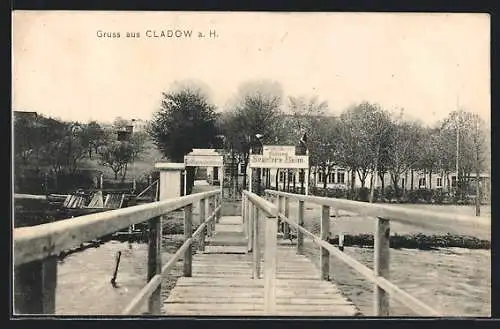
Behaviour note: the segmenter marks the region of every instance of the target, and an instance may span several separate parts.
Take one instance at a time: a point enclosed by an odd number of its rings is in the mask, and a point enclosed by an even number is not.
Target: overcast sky
[[[18,12],[13,14],[13,109],[33,111],[67,120],[87,121],[91,119],[110,122],[116,117],[149,119],[158,108],[162,91],[167,90],[174,81],[189,79],[200,80],[210,87],[212,101],[221,108],[243,82],[256,79],[271,79],[281,83],[286,96],[318,96],[320,100],[326,100],[332,113],[338,113],[351,104],[363,101],[377,102],[387,109],[403,107],[408,114],[429,123],[443,118],[458,105],[488,119],[490,115],[490,22],[487,14],[458,14],[294,13],[218,13],[104,12]],[[146,37],[146,30],[156,31],[156,35],[170,29],[192,30],[192,37],[179,39]],[[120,38],[98,38],[99,31],[120,32]],[[127,32],[140,32],[140,38],[125,38]],[[217,38],[209,38],[209,30],[216,30]],[[198,32],[204,33],[206,38],[198,38]]]

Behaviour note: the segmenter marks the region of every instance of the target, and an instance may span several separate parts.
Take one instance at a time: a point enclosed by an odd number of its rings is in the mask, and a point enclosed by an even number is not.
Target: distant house
[[[13,111],[13,114],[14,118],[34,119],[38,116],[37,112],[29,111]]]
[[[141,119],[132,119],[131,122],[134,131],[137,132],[141,132],[146,131],[149,124],[149,122]]]

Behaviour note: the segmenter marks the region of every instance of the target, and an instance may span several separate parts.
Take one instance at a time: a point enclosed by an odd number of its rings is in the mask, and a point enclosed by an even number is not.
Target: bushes
[[[435,248],[452,248],[450,247],[473,249],[485,249],[487,250],[491,248],[491,242],[487,240],[482,240],[471,236],[453,235],[449,234],[445,235],[427,235],[420,233],[415,234],[399,235],[390,236],[390,247],[397,249],[401,248],[427,250]],[[374,236],[371,234],[360,234],[356,235],[344,235],[344,246],[373,247],[374,243]],[[338,235],[327,240],[334,245],[338,245]]]
[[[428,189],[418,189],[405,191],[401,189],[395,190],[393,186],[389,185],[382,190],[381,188],[374,188],[374,202],[392,202],[396,201],[400,203],[424,203],[443,204],[455,201],[446,190],[440,189],[436,189],[432,190]],[[355,188],[354,191],[344,188],[326,188],[326,195],[324,189],[320,187],[312,187],[310,191],[310,195],[320,196],[324,196],[332,198],[341,198],[365,202],[369,202],[370,190],[368,187],[363,188]],[[473,204],[474,200],[473,198],[470,200],[461,200],[462,203],[468,203]],[[298,189],[295,193],[299,193]]]

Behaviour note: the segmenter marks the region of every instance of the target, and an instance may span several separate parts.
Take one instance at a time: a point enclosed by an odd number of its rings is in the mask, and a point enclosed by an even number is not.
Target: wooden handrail
[[[172,199],[98,213],[62,220],[56,222],[14,229],[14,262],[15,266],[56,255],[62,251],[78,246],[82,243],[113,233],[125,228],[168,213],[174,211],[194,202],[219,194],[219,191],[209,191]]]
[[[377,218],[377,223],[375,241],[375,270],[370,269],[332,245],[327,241],[329,230],[329,220],[330,206],[338,206],[334,209],[344,209],[343,205],[347,204],[350,211],[355,211],[353,201],[346,203],[340,202],[336,199],[313,197],[282,192],[266,190],[266,194],[278,196],[278,206],[274,205],[254,194],[244,191],[244,196],[258,207],[265,207],[270,214],[275,214],[283,221],[297,230],[298,236],[306,235],[311,238],[313,242],[321,248],[320,256],[321,260],[321,278],[328,281],[329,256],[334,256],[361,274],[375,285],[375,311],[378,316],[388,316],[389,312],[388,294],[407,307],[421,316],[428,316],[432,317],[441,316],[438,312],[401,289],[387,279],[389,267],[389,220],[384,218]],[[311,202],[322,205],[322,231],[320,238],[303,227],[304,202]],[[299,202],[298,223],[288,218],[287,199],[293,199]],[[368,215],[380,214],[381,209],[370,207],[363,209],[363,214]],[[296,247],[299,253],[302,249],[302,242]],[[276,257],[275,252],[274,255],[268,255],[264,262],[269,261],[269,257]],[[356,202],[357,205],[363,207],[367,203]],[[398,212],[399,217],[406,212]],[[265,277],[265,282],[272,280]],[[273,266],[274,259],[269,266]],[[269,296],[275,296],[271,292]]]
[[[338,210],[343,210],[359,214],[360,216],[385,218],[397,222],[422,228],[426,228],[440,230],[445,230],[450,233],[474,235],[480,238],[491,239],[491,221],[486,218],[481,218],[466,215],[432,211],[423,209],[412,209],[389,205],[362,202],[344,199],[310,196],[296,194],[271,190],[265,190],[265,193],[272,196],[279,196],[289,198],[295,201],[303,201],[309,203],[328,206]]]
[[[217,204],[219,196],[219,191],[210,191],[158,202],[63,220],[58,222],[17,229],[14,230],[15,274],[14,286],[16,291],[15,310],[24,314],[55,314],[55,293],[57,281],[57,254],[61,251],[84,242],[107,235],[125,227],[149,220],[148,279],[148,283],[131,302],[124,312],[129,314],[135,311],[149,298],[149,312],[158,315],[161,311],[161,282],[166,273],[173,266],[180,256],[184,255],[184,276],[191,276],[191,247],[194,240],[202,231],[205,235],[205,227],[215,221],[220,214],[220,205],[213,210],[207,219],[200,210],[203,222],[192,235],[192,208],[194,203],[199,201],[204,206],[206,199],[212,199],[211,205]],[[179,208],[184,208],[185,239],[184,243],[166,265],[161,267],[162,216]]]

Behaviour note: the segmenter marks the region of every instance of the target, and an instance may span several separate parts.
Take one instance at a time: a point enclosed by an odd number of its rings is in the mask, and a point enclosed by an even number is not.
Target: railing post
[[[220,199],[220,195],[218,194],[216,195],[215,196],[214,200],[215,206],[215,210],[221,204]],[[221,210],[222,209],[220,209],[216,211],[214,225],[213,227],[215,231],[215,223],[219,223],[220,216]]]
[[[253,261],[253,278],[255,279],[259,279],[260,277],[260,252],[259,229],[259,209],[258,207],[255,203],[253,206]]]
[[[387,219],[378,217],[376,225],[374,247],[374,271],[376,275],[389,279],[389,269],[390,247],[390,221]],[[389,294],[377,285],[374,286],[374,310],[376,316],[389,316]]]
[[[205,222],[206,218],[205,210],[206,210],[206,201],[203,197],[203,199],[200,199],[199,206],[199,211],[200,225],[201,225]],[[206,230],[207,232],[206,225],[205,227],[200,234],[199,244],[199,248],[201,251],[205,251],[205,240]]]
[[[299,200],[298,207],[297,224],[301,227],[305,226],[304,225],[304,201]],[[303,254],[303,243],[304,239],[303,234],[300,230],[297,230],[297,253],[299,254]]]
[[[285,197],[284,200],[284,216],[287,218],[289,218],[289,201],[290,201],[288,197]],[[289,224],[285,222],[284,225],[284,239],[289,239],[290,237],[290,228]]]
[[[278,213],[281,213],[283,209],[283,197],[279,195],[278,194],[277,199]],[[279,220],[279,215],[278,217],[278,232],[283,232],[283,221]]]
[[[243,193],[242,195],[241,208],[241,213],[243,228],[244,234],[247,239],[246,221],[245,214],[245,209],[246,197]]]
[[[57,280],[57,258],[53,256],[45,259],[31,262],[15,267],[14,287],[15,291],[14,308],[16,314],[24,315],[31,314],[55,314],[55,304]]]
[[[192,203],[184,207],[184,236],[185,242],[192,237]],[[184,257],[183,275],[186,277],[192,277],[192,250],[193,248],[191,243],[184,253]]]
[[[330,223],[330,217],[329,219],[330,211],[330,207],[324,205],[322,206],[321,225],[321,240],[326,241],[328,240]],[[321,247],[320,252],[321,279],[325,280],[329,280],[329,251],[325,248]]]
[[[253,244],[253,222],[254,224],[253,215],[253,206],[252,202],[248,199],[247,200],[246,210],[247,216],[247,222],[248,242],[248,252],[252,252]]]
[[[275,222],[278,217],[270,216],[266,218],[264,225],[265,233],[264,256],[264,307],[265,311],[268,315],[272,315],[275,311],[276,307],[276,273],[277,259],[276,261],[277,253],[277,226]]]
[[[148,269],[147,278],[148,282],[156,275],[161,273],[161,249],[162,227],[162,216],[161,216],[150,219],[148,222],[149,230],[148,253]],[[148,310],[150,314],[157,315],[161,314],[161,283],[157,288],[152,294],[149,299],[148,306]]]
[[[208,216],[212,216],[215,208],[214,207],[214,198],[213,196],[209,198],[208,199]],[[208,237],[212,237],[213,235],[213,223],[215,220],[215,218],[212,218],[207,224],[207,235]]]

